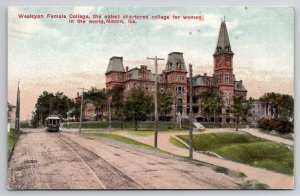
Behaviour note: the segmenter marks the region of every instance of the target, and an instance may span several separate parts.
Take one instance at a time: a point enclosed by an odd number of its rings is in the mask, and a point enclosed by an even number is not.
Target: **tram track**
[[[8,163],[8,188],[11,190],[17,190],[21,189],[30,190],[50,190],[57,189],[62,190],[77,189],[82,190],[89,189],[98,190],[117,189],[121,190],[128,189],[194,189],[239,188],[232,177],[222,175],[214,171],[204,164],[187,161],[183,158],[163,153],[150,149],[146,149],[124,144],[105,139],[88,137],[77,134],[66,132],[47,132],[43,129],[27,129],[21,134],[11,159]]]
[[[95,153],[75,142],[71,139],[59,133],[60,134],[53,134],[66,146],[81,160],[90,171],[97,180],[103,189],[140,189],[144,187],[138,183],[133,179],[115,166]]]

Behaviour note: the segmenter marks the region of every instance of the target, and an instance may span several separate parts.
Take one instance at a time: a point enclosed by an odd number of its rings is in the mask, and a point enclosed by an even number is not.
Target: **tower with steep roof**
[[[120,57],[115,56],[111,57],[105,74],[106,76],[106,88],[108,89],[112,89],[114,86],[119,85],[123,85],[125,70],[123,64],[123,57]]]
[[[227,107],[228,106],[232,107],[234,103],[233,96],[234,98],[234,86],[233,63],[233,57],[234,53],[232,51],[230,43],[227,29],[225,21],[222,21],[221,24],[219,32],[218,39],[215,51],[213,55],[214,59],[214,71],[213,76],[223,98],[223,107]]]

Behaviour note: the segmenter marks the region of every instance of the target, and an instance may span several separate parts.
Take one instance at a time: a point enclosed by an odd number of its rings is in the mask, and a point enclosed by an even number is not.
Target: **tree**
[[[98,120],[100,119],[99,116],[101,109],[102,111],[106,103],[106,96],[105,89],[98,89],[95,87],[91,87],[91,89],[83,93],[85,95],[83,96],[85,100],[88,99],[92,101],[95,105],[96,109],[96,120]],[[79,106],[80,108],[80,105]],[[80,112],[80,109],[79,110]]]
[[[271,92],[270,93],[266,93],[259,99],[263,102],[270,108],[271,116],[273,116],[275,119],[280,118],[286,118],[284,119],[291,118],[293,121],[294,111],[294,100],[292,96],[290,95],[283,94]]]
[[[121,85],[117,85],[107,92],[108,97],[109,96],[111,96],[111,104],[113,111],[114,114],[116,118],[122,122],[122,130],[124,127],[124,87]]]
[[[11,113],[14,107],[15,109],[15,106],[11,105],[8,101],[7,106],[7,112],[8,122],[10,120],[11,116],[10,115],[10,111]]]
[[[137,125],[138,121],[145,119],[147,114],[151,113],[152,110],[153,112],[153,108],[152,97],[148,96],[142,89],[143,88],[133,88],[128,96],[125,106],[125,113],[127,117],[134,120],[135,122],[135,130],[137,130]]]
[[[236,130],[237,132],[239,127],[238,126],[240,121],[247,120],[247,118],[249,115],[249,114],[251,107],[250,101],[245,100],[245,98],[241,96],[236,97],[235,95],[234,100],[234,106],[232,110],[233,110],[232,112],[235,118],[236,124]]]
[[[214,124],[216,121],[216,114],[220,113],[221,111],[221,97],[218,91],[212,88],[209,88],[208,90],[201,93],[200,96],[200,106],[204,114],[208,115],[210,119],[210,117],[213,112],[214,118]]]
[[[38,97],[37,102],[35,105],[35,109],[33,113],[32,120],[31,124],[35,127],[37,127],[39,123],[40,124],[44,124],[45,120],[49,115],[54,115],[52,114],[58,115],[62,118],[66,118],[67,117],[67,113],[69,109],[68,106],[73,107],[74,104],[73,101],[61,92],[58,92],[54,94],[46,91],[45,91]]]
[[[167,116],[171,111],[173,102],[172,97],[173,96],[169,93],[165,92],[161,93],[159,93],[158,96],[158,110],[161,116],[162,115],[164,118],[165,121],[167,117]]]

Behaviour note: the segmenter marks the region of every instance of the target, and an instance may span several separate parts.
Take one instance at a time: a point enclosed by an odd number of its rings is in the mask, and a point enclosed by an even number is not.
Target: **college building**
[[[184,54],[181,52],[172,52],[168,54],[167,61],[165,65],[165,69],[158,75],[158,87],[157,91],[170,93],[173,98],[172,111],[168,116],[174,120],[179,116],[184,118],[188,117],[189,112],[192,112],[192,117],[200,121],[214,121],[214,119],[207,119],[201,109],[200,104],[200,94],[205,91],[212,88],[218,91],[222,99],[222,115],[218,115],[216,121],[223,122],[224,118],[227,122],[232,121],[230,115],[226,113],[226,109],[234,106],[234,96],[242,96],[246,99],[247,91],[242,80],[237,80],[233,70],[233,58],[234,54],[231,47],[225,20],[222,21],[220,27],[217,43],[213,57],[213,63],[212,67],[213,71],[213,75],[209,76],[205,73],[203,74],[193,73],[192,84],[189,83],[187,64],[184,59]],[[125,97],[134,88],[138,87],[144,89],[145,93],[153,94],[155,91],[155,74],[144,65],[129,69],[129,66],[124,66],[123,57],[114,56],[109,59],[109,63],[105,73],[106,79],[106,89],[109,90],[113,88],[117,85],[122,85],[125,90]],[[191,111],[189,107],[189,85],[192,85],[192,90],[193,99]]]

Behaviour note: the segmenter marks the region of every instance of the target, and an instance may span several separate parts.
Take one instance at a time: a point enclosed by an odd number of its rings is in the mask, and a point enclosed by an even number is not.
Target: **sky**
[[[20,79],[21,103],[21,120],[30,119],[38,96],[44,91],[54,92],[61,91],[71,98],[74,98],[81,87],[89,88],[93,86],[100,88],[105,88],[105,73],[110,57],[115,56],[123,56],[125,66],[132,68],[147,65],[149,69],[154,70],[154,62],[146,58],[157,56],[166,60],[159,62],[159,71],[164,70],[168,54],[174,51],[183,52],[186,64],[192,63],[195,75],[206,73],[212,76],[213,68],[213,55],[216,45],[221,18],[225,18],[232,50],[235,54],[233,58],[233,70],[237,80],[243,80],[244,85],[248,91],[248,97],[258,98],[267,92],[275,92],[294,95],[294,12],[292,8],[284,7],[179,7],[175,8],[161,7],[124,7],[120,8],[98,7],[9,7],[8,16],[8,101],[15,105],[18,80]],[[18,19],[18,14],[72,14],[104,15],[106,14],[164,16],[180,15],[180,20],[140,20],[135,24],[69,24],[67,19]],[[182,20],[183,15],[195,16],[202,15],[205,20]]]

